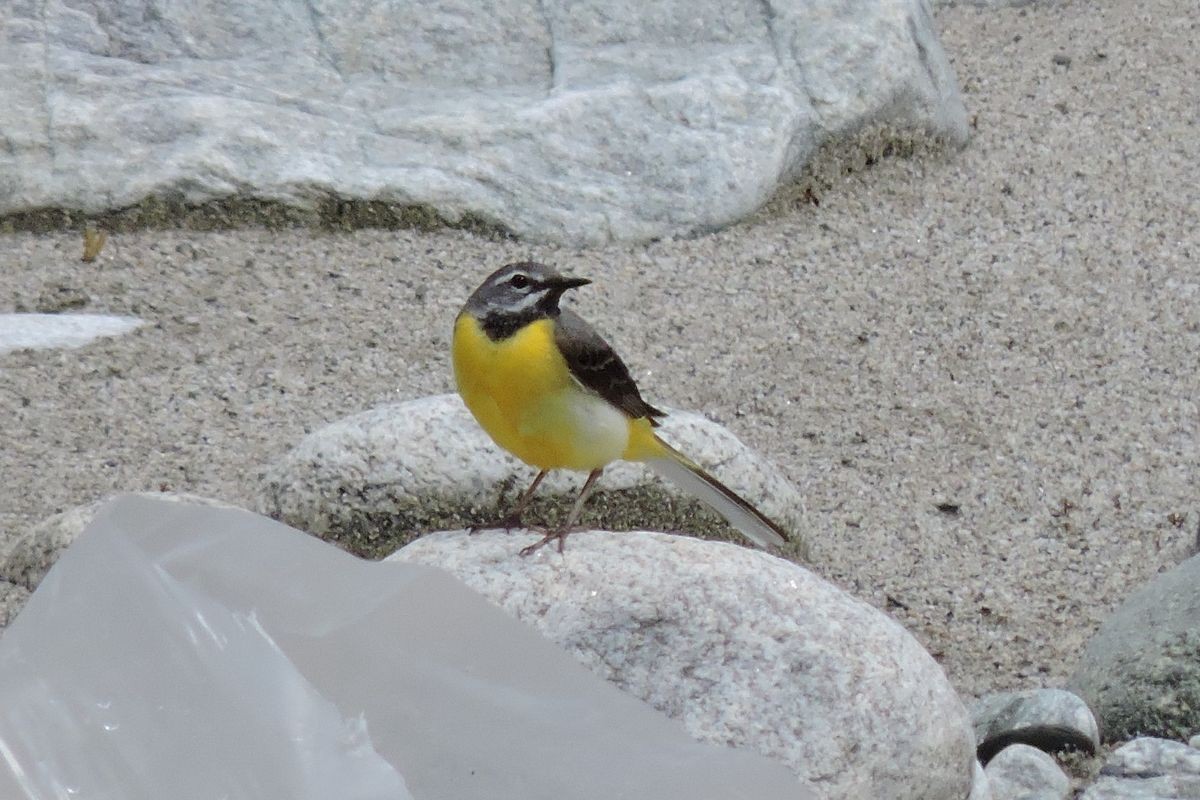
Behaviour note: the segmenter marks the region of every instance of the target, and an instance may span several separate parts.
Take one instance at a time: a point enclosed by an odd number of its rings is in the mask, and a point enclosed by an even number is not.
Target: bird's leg
[[[603,468],[591,470],[571,510],[563,524],[547,532],[543,539],[521,550],[520,555],[528,556],[552,541],[557,540],[559,553],[563,553],[565,540],[568,534],[577,530],[575,524],[590,493],[596,480],[600,477]]]
[[[520,496],[511,511],[499,520],[494,522],[469,525],[468,531],[473,534],[483,530],[498,529],[511,530],[522,526],[521,516],[529,504],[538,486],[548,473],[548,470],[541,470],[530,485]]]

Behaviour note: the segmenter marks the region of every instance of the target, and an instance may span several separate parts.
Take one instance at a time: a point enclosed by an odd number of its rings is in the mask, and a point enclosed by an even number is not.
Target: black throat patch
[[[499,341],[509,338],[522,328],[535,321],[549,317],[557,316],[557,313],[549,314],[542,310],[535,307],[519,313],[490,313],[481,320],[481,328],[491,341]]]

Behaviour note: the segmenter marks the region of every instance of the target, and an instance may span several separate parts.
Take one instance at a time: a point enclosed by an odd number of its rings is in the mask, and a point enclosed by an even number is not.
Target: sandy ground
[[[54,512],[122,490],[181,490],[251,505],[259,471],[310,429],[377,404],[451,390],[447,348],[451,319],[477,281],[505,261],[533,256],[598,282],[579,292],[576,305],[624,354],[650,401],[700,410],[773,459],[805,491],[816,570],[896,616],[938,657],[964,693],[1060,683],[1098,622],[1133,588],[1191,553],[1200,523],[1197,364],[1200,347],[1200,20],[1188,2],[1116,0],[1105,4],[1071,2],[1012,9],[941,8],[938,22],[978,130],[962,153],[883,162],[839,181],[814,205],[781,201],[750,223],[701,239],[582,251],[491,240],[463,232],[146,232],[113,236],[96,264],[80,264],[78,235],[0,236],[0,312],[80,303],[80,310],[139,315],[151,323],[136,333],[73,351],[27,351],[0,355],[0,536],[12,536]]]

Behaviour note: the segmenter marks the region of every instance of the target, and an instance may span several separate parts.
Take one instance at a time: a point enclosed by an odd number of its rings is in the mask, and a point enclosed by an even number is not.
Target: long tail
[[[703,501],[724,517],[727,521],[758,546],[764,548],[782,546],[789,538],[784,530],[748,502],[685,456],[655,436],[655,440],[665,454],[645,459],[645,463],[661,476]]]

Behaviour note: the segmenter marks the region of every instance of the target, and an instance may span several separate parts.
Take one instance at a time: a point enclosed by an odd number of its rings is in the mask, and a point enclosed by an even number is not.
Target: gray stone
[[[1154,777],[1126,779],[1124,778],[1102,777],[1083,791],[1078,800],[1200,800],[1200,781],[1188,778],[1179,779],[1173,776]]]
[[[986,771],[994,800],[1066,800],[1071,794],[1070,780],[1053,758],[1037,748],[1022,744],[1015,744],[1004,749],[989,762]]]
[[[821,787],[826,798],[887,798],[891,800],[963,800],[971,791],[975,766],[974,743],[965,709],[939,666],[904,629],[885,615],[794,564],[758,550],[660,533],[579,533],[568,538],[564,554],[547,547],[530,558],[516,552],[537,538],[525,532],[469,534],[451,531],[422,537],[397,552],[390,560],[429,564],[448,570],[502,608],[566,649],[590,669],[677,720],[698,740],[745,747],[786,764],[801,777]]]
[[[371,558],[386,554],[420,533],[499,519],[536,473],[497,447],[473,419],[457,395],[441,395],[380,407],[340,420],[310,434],[262,475],[257,510]],[[804,558],[802,496],[772,465],[746,447],[726,429],[696,414],[674,410],[662,423],[660,434],[793,533],[789,554]],[[707,536],[740,540],[740,536],[708,508],[659,480],[642,465],[619,462],[606,469],[581,518],[585,525],[621,530],[641,528],[683,530]],[[526,520],[559,520],[573,503],[583,475],[553,472],[541,485]]]
[[[80,506],[52,515],[31,528],[13,542],[0,557],[0,580],[11,582],[29,591],[35,590],[47,573],[61,555],[78,537],[91,521],[99,508],[109,501],[112,497]],[[217,507],[231,507],[221,501],[180,493],[146,493],[142,496],[164,500]]]
[[[980,699],[970,708],[980,759],[986,761],[1009,745],[1018,742],[1034,746],[1046,752],[1056,752],[1066,749],[1079,750],[1090,754],[1095,752],[1100,742],[1099,731],[1095,718],[1082,699],[1070,692],[1058,688],[990,694]]]
[[[1101,777],[1082,794],[1081,800],[1200,800],[1200,751],[1176,741],[1147,737],[1139,737],[1114,750],[1110,755],[1101,771]]]
[[[524,237],[578,243],[644,239],[707,231],[743,219],[798,173],[819,145],[852,134],[868,124],[961,143],[967,136],[966,112],[925,0],[770,2],[587,0],[493,0],[481,3],[285,0],[206,4],[81,0],[66,4],[9,0],[0,34],[0,170],[0,216],[64,207],[91,214],[139,205],[152,218],[176,204],[261,200],[336,219],[350,200],[375,220],[496,224]]]
[[[1153,734],[1181,740],[1200,728],[1200,614],[1200,556],[1193,556],[1150,582],[1131,596],[1106,620],[1088,644],[1077,669],[1067,684],[1094,710],[1105,739],[1118,741],[1141,734]]]
[[[1164,774],[1200,776],[1200,750],[1181,742],[1153,737],[1139,737],[1114,750],[1109,756],[1104,769],[1106,774],[1133,777],[1150,774]]]
[[[13,313],[0,315],[0,353],[26,348],[37,349],[81,347],[98,338],[121,335],[137,328],[144,324],[142,320],[134,318],[96,314],[65,314]]]

